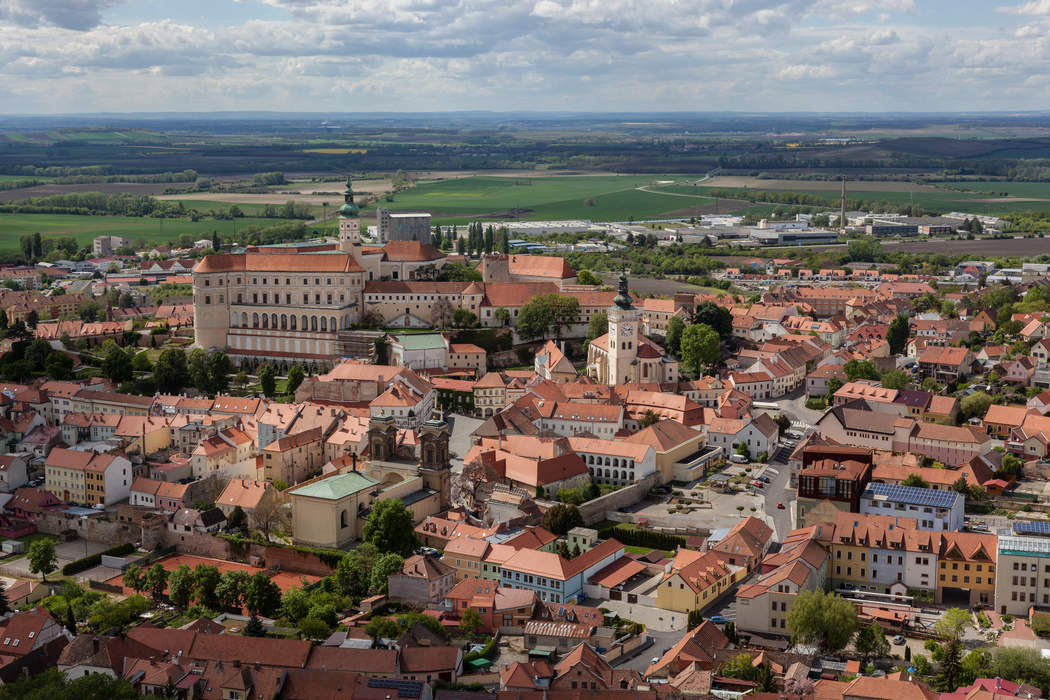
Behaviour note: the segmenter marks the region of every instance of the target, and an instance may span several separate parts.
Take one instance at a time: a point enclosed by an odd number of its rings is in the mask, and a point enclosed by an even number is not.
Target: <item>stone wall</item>
[[[606,519],[606,513],[634,504],[645,498],[651,488],[661,485],[661,476],[659,472],[654,472],[635,483],[587,502],[578,507],[586,525],[591,525]]]
[[[111,546],[127,543],[135,544],[141,540],[141,527],[133,523],[104,519],[94,516],[83,518],[54,511],[39,514],[35,521],[38,531],[49,534],[58,535],[70,530],[75,531],[79,537],[92,542],[104,543]]]

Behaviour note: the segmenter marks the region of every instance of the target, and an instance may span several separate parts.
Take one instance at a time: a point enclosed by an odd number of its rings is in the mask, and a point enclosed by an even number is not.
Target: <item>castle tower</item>
[[[393,416],[378,416],[370,419],[367,435],[367,442],[369,446],[370,459],[374,461],[389,461],[396,458],[397,427]]]
[[[419,432],[419,439],[421,447],[420,473],[427,488],[437,491],[440,495],[442,510],[450,506],[451,472],[449,460],[449,449],[450,431],[446,421],[430,419],[423,424]]]
[[[612,385],[634,381],[638,381],[637,372],[637,359],[640,312],[633,305],[629,292],[627,275],[625,268],[620,274],[618,295],[614,299],[614,304],[608,311],[608,365],[606,383]]]
[[[354,200],[354,194],[350,177],[348,175],[344,195],[344,203],[339,210],[339,239],[340,249],[344,252],[352,252],[355,247],[360,245],[361,239],[359,209]]]

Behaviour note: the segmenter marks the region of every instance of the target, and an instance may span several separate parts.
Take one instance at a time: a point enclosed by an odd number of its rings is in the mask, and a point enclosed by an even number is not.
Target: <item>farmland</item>
[[[195,222],[183,219],[163,219],[104,216],[53,215],[49,214],[0,214],[0,252],[19,251],[19,237],[39,231],[44,237],[55,236],[73,236],[80,245],[90,246],[94,237],[106,234],[125,236],[135,241],[144,240],[150,243],[165,243],[183,234],[209,236],[213,230],[223,234],[253,226],[266,226],[279,222],[273,219],[245,218],[234,221],[226,220],[204,220]]]
[[[393,202],[382,202],[382,206],[401,211],[426,211],[435,216],[439,224],[466,221],[473,217],[533,219],[538,220],[563,219],[617,220],[649,218],[677,209],[713,201],[702,196],[688,202],[675,193],[652,192],[635,189],[656,182],[659,178],[654,176],[508,177],[475,176],[421,184],[396,195]]]

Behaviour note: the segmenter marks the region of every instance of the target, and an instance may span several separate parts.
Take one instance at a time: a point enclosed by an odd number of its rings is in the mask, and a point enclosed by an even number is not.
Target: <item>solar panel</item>
[[[915,505],[942,508],[950,508],[960,494],[953,491],[945,491],[899,485],[900,484],[870,483],[867,487],[864,495],[869,497],[882,496],[887,500]]]
[[[1045,555],[1050,555],[1050,541],[1042,538],[1009,536],[1000,536],[998,539],[998,548],[1000,552],[1008,551],[1029,553]]]
[[[417,698],[421,697],[423,681],[390,679],[374,678],[368,679],[368,687],[385,689],[396,690],[398,697],[405,698]]]
[[[1050,522],[1044,521],[1014,521],[1012,524],[1013,531],[1018,534],[1035,535],[1050,536]]]

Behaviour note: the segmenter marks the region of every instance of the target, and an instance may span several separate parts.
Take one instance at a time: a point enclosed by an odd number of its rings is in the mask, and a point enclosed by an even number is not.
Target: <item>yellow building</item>
[[[941,537],[941,546],[937,564],[937,576],[936,603],[969,606],[993,603],[995,595],[996,561],[998,551],[996,535],[989,533],[942,532]]]
[[[70,411],[78,413],[103,413],[142,416],[148,415],[154,401],[153,397],[149,397],[86,389],[82,389],[72,397]]]
[[[712,460],[721,458],[722,453],[721,448],[703,449],[707,442],[702,433],[673,420],[663,420],[623,439],[622,442],[651,446],[655,452],[656,470],[661,474],[663,483],[674,481],[692,481],[701,476],[705,466]]]
[[[283,481],[288,484],[294,484],[321,470],[325,462],[325,444],[322,429],[318,427],[278,439],[263,448],[263,473],[261,478],[270,481]]]
[[[732,586],[746,577],[746,568],[725,564],[718,555],[712,552],[703,553],[690,550],[680,549],[670,565],[670,571],[659,585],[656,596],[656,606],[662,609],[688,613],[694,610],[702,610],[726,593]]]
[[[491,546],[487,541],[468,537],[461,537],[450,540],[443,553],[442,561],[454,570],[456,582],[471,578],[489,578],[483,575],[484,565],[484,560]]]
[[[334,473],[309,480],[286,491],[292,503],[292,528],[294,543],[315,546],[343,548],[361,536],[364,520],[358,517],[359,511],[370,506],[372,499],[370,492],[379,487],[378,481],[354,471],[340,474]]]

